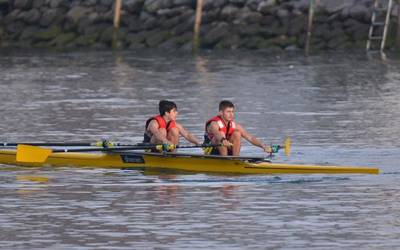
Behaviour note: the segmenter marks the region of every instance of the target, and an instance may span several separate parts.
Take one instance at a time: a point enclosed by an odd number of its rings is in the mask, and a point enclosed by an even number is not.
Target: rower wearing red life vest
[[[178,113],[177,109],[177,105],[173,102],[165,100],[161,100],[159,103],[159,115],[150,118],[146,121],[144,137],[143,143],[164,144],[176,145],[179,144],[179,139],[180,135],[190,142],[200,146],[201,142],[192,134],[187,131],[181,124],[176,121],[176,118]]]
[[[211,152],[205,152],[207,153],[226,156],[227,155],[239,156],[241,148],[241,139],[242,137],[249,142],[254,145],[261,148],[266,152],[271,153],[271,148],[263,143],[258,139],[254,136],[249,133],[240,125],[234,121],[234,116],[235,108],[233,103],[226,100],[220,101],[218,115],[208,120],[205,125],[205,133],[204,137],[205,139],[204,143],[218,144],[222,146],[213,148]]]

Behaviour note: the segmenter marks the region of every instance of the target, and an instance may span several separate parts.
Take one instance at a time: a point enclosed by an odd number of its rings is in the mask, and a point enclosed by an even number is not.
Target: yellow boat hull
[[[91,167],[124,169],[122,168],[152,170],[168,170],[189,172],[204,173],[237,174],[379,174],[379,169],[370,167],[335,166],[284,164],[286,163],[257,162],[253,163],[246,160],[218,157],[182,154],[169,154],[165,155],[161,154],[149,153],[115,152],[109,153],[53,153],[42,163],[25,163],[16,161],[16,150],[0,150],[0,164],[21,165],[21,166],[44,167],[48,166],[61,167]]]

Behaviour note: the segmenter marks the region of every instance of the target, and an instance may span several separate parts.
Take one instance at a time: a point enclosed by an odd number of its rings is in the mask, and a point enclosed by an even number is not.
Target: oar
[[[56,149],[44,148],[37,146],[21,144],[17,144],[17,150],[16,159],[18,162],[37,163],[45,162],[48,157],[53,153],[68,152],[91,152],[100,151],[104,152],[113,151],[132,150],[155,149],[162,151],[172,150],[176,148],[196,148],[217,147],[221,145],[204,144],[200,145],[189,146],[153,144],[147,144],[143,143],[141,144],[131,145],[125,144],[125,146],[94,148],[65,149]],[[270,154],[278,152],[282,147],[285,151],[285,155],[289,156],[290,150],[291,142],[290,138],[286,138],[284,144],[285,145],[271,145],[272,152]],[[122,143],[117,145],[123,145]]]
[[[53,153],[70,152],[92,152],[99,151],[106,152],[115,151],[132,150],[155,149],[162,151],[172,150],[176,148],[194,148],[211,147],[220,146],[218,145],[205,144],[192,146],[187,146],[159,144],[149,144],[129,146],[123,146],[108,148],[90,148],[68,149],[56,149],[44,148],[37,146],[18,144],[17,149],[16,159],[18,162],[37,163],[41,163],[45,162],[48,157]]]
[[[283,148],[284,150],[285,155],[288,156],[290,155],[291,149],[291,139],[290,137],[286,137],[284,141],[284,144],[283,145],[279,145],[279,149]]]
[[[98,141],[90,143],[86,142],[65,142],[67,143],[61,142],[14,142],[10,143],[8,142],[2,142],[0,143],[0,147],[15,147],[21,144],[34,146],[61,147],[65,146],[66,147],[70,146],[73,147],[102,147],[107,148],[123,146],[156,146],[160,144],[143,143],[133,144],[127,144],[114,142],[106,140],[101,140],[103,141]],[[197,147],[199,146],[195,146],[193,147]]]

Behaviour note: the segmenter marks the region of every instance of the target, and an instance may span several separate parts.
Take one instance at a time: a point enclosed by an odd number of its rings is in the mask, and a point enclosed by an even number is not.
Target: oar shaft
[[[92,148],[72,149],[53,149],[52,151],[53,153],[68,152],[89,152],[102,151],[102,152],[126,150],[136,150],[157,149],[163,149],[163,145],[161,144],[145,144],[141,145],[123,146],[122,146],[107,148]],[[196,148],[211,147],[215,147],[220,145],[203,144],[202,145],[184,146],[176,145],[175,148]]]
[[[164,145],[162,144],[142,143],[134,144],[126,144],[118,143],[114,143],[111,145],[123,147],[125,146],[128,147],[132,146],[143,147],[143,146],[146,147],[146,146],[155,148],[156,147]],[[218,144],[215,144],[217,145],[211,144],[201,144],[199,145],[175,145],[175,148],[195,148],[212,147],[218,147],[222,145]]]
[[[65,142],[67,143],[61,142],[19,142],[15,143],[15,142],[10,143],[6,142],[0,143],[0,147],[15,147],[22,144],[22,145],[41,146],[45,146],[49,147],[53,146],[57,147],[61,147],[65,146],[66,147],[70,146],[79,147],[103,147],[105,148],[119,146],[138,146],[142,144],[125,144],[110,142],[106,140],[101,140],[103,141],[89,142]]]
[[[136,149],[149,149],[159,147],[163,144],[140,143],[136,144],[129,144],[119,143],[104,141],[99,141],[91,143],[77,142],[66,143],[52,142],[36,142],[26,143],[28,142],[8,143],[6,142],[0,143],[0,147],[15,147],[21,144],[25,145],[38,146],[45,146],[52,147],[50,146],[60,147],[64,146],[79,147],[99,147],[103,148],[126,147],[139,147]],[[221,145],[203,144],[201,145],[187,146],[175,145],[175,148],[192,148],[213,147],[217,147]],[[72,152],[70,151],[64,151],[70,149],[66,149],[61,152]],[[101,150],[93,150],[96,151],[103,151]]]
[[[89,146],[96,146],[96,144],[92,143],[44,143],[38,142],[40,143],[27,143],[21,142],[19,143],[0,143],[0,147],[15,147],[21,144],[25,145],[38,146],[82,146],[80,147]]]
[[[155,147],[157,145],[153,144],[147,144],[149,145],[141,144],[131,144],[111,143],[96,142],[92,143],[81,143],[77,142],[67,143],[58,143],[48,142],[50,143],[45,142],[41,142],[35,143],[37,142],[31,143],[20,142],[18,143],[0,143],[0,147],[15,147],[19,145],[41,146],[48,147],[93,147],[108,148],[124,146],[122,147],[142,146],[140,147],[147,146],[151,146]]]
[[[199,148],[214,147],[218,147],[222,145],[220,144],[215,145],[213,144],[202,144],[200,145],[191,145],[187,146],[183,145],[182,146],[180,145],[176,145],[176,148]]]
[[[127,150],[137,150],[152,149],[156,148],[153,146],[133,146],[129,147],[128,146],[124,147],[120,147],[104,148],[95,148],[69,149],[56,149],[52,150],[53,153],[70,152],[93,152],[97,151],[106,152],[112,151]]]

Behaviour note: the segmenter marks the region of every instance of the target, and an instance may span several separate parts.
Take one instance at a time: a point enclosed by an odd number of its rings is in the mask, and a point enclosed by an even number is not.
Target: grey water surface
[[[79,141],[93,141],[104,138],[120,142],[137,143],[142,139],[144,121],[157,112],[158,101],[165,98],[177,102],[179,112],[178,120],[201,139],[205,121],[217,112],[218,102],[223,99],[233,100],[237,107],[237,121],[249,131],[267,143],[281,143],[285,136],[292,136],[293,150],[289,158],[280,153],[273,158],[276,162],[347,165],[380,167],[380,175],[272,175],[239,176],[146,174],[133,170],[122,170],[62,168],[25,168],[0,164],[0,249],[400,249],[400,165],[400,59],[392,54],[387,61],[357,53],[324,53],[308,57],[295,53],[273,55],[260,52],[205,52],[197,56],[159,51],[87,52],[2,51],[0,58],[0,142]],[[244,143],[242,155],[263,155],[260,149]]]

